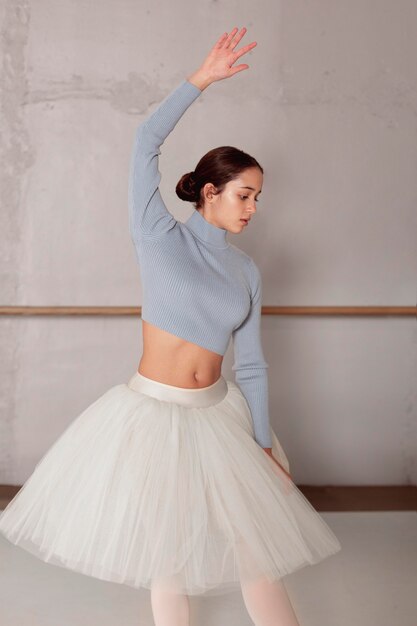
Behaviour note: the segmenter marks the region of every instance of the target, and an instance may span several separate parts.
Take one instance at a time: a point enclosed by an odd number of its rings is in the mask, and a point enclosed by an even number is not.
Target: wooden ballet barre
[[[348,317],[366,317],[370,316],[377,317],[417,317],[417,306],[274,306],[264,305],[262,309],[262,315],[291,316],[314,316],[319,317],[326,316],[335,317],[339,316]],[[141,306],[0,306],[0,315],[5,316],[134,316],[141,315]]]

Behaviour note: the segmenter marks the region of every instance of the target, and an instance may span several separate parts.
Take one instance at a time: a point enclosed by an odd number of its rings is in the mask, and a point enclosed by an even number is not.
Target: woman
[[[263,180],[263,169],[253,157],[229,145],[212,150],[201,159],[194,172],[183,175],[176,188],[179,197],[195,203],[195,210],[185,224],[174,219],[159,193],[158,150],[187,108],[210,84],[249,68],[245,63],[232,68],[235,61],[255,46],[256,42],[234,51],[247,29],[234,29],[220,37],[199,69],[181,83],[137,129],[129,178],[129,225],[141,271],[143,294],[142,312],[144,351],[138,369],[128,382],[114,386],[81,413],[41,459],[29,479],[0,516],[0,530],[11,541],[48,562],[109,581],[149,588],[156,626],[185,626],[189,620],[189,595],[222,593],[240,587],[249,613],[257,626],[293,626],[298,623],[281,577],[338,551],[341,547],[335,535],[291,480],[287,457],[269,423],[267,367],[260,340],[261,276],[251,257],[227,241],[227,232],[240,233],[254,215]],[[235,358],[236,384],[221,375],[222,360],[232,336]]]

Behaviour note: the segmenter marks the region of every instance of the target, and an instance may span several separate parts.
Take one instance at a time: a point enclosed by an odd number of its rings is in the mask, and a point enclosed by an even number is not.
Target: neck
[[[185,223],[187,226],[198,238],[206,243],[219,248],[225,248],[229,246],[226,236],[228,230],[217,226],[206,219],[199,210],[195,209],[191,215]]]

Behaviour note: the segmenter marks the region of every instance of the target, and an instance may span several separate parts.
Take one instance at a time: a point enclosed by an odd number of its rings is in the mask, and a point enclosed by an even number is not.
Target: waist
[[[219,403],[227,394],[228,388],[226,379],[221,375],[217,381],[209,386],[198,388],[187,388],[179,387],[160,382],[146,377],[136,371],[128,383],[129,388],[163,401],[176,403],[191,407],[207,407]]]

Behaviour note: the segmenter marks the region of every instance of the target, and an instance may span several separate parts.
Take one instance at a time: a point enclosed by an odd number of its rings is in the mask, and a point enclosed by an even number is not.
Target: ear
[[[216,193],[214,193],[218,190],[216,188],[213,184],[209,182],[210,183],[206,183],[202,189],[203,189],[203,193],[204,197],[208,202],[212,202],[215,197],[216,197]]]

